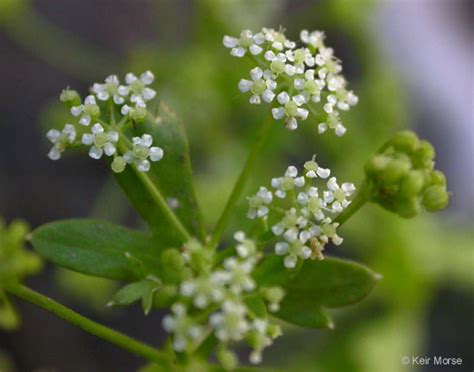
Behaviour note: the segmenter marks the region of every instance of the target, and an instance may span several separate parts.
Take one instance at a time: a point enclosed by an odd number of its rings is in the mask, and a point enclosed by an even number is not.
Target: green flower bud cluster
[[[418,215],[423,207],[431,213],[445,208],[449,201],[449,195],[446,188],[446,178],[442,172],[434,169],[435,150],[429,142],[419,139],[416,134],[410,131],[401,131],[385,144],[380,151],[369,160],[365,166],[367,193],[369,199],[379,204],[386,209],[394,212],[402,217],[409,218]]]
[[[2,219],[0,219],[0,291],[4,285],[13,282],[21,281],[25,277],[37,273],[41,268],[41,262],[38,256],[32,252],[24,249],[24,239],[29,230],[28,226],[23,221],[14,221],[7,227]]]
[[[10,301],[4,289],[8,284],[20,282],[24,277],[37,273],[41,268],[41,261],[37,255],[24,249],[24,239],[29,230],[28,226],[23,221],[13,221],[8,228],[0,217],[0,329],[11,330],[15,329],[19,324],[19,316]]]

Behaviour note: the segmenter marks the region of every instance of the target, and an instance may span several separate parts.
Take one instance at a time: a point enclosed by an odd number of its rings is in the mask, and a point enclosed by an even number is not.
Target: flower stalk
[[[243,192],[252,170],[265,144],[270,132],[271,127],[274,123],[271,117],[264,120],[259,132],[243,168],[235,185],[229,197],[222,213],[217,223],[209,244],[212,249],[215,249],[219,243],[234,209]]]

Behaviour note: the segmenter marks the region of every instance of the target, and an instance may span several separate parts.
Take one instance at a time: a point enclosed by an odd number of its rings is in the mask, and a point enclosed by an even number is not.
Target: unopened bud
[[[418,197],[412,197],[410,198],[397,200],[396,203],[396,212],[402,217],[407,218],[411,218],[417,216],[420,212],[421,211],[420,202]]]
[[[446,186],[446,179],[445,174],[438,170],[435,170],[431,172],[429,176],[429,180],[428,184],[431,185],[435,185]]]
[[[386,165],[385,169],[381,172],[380,177],[381,181],[385,184],[392,184],[396,183],[409,172],[411,166],[409,161],[402,159],[393,159]]]
[[[414,132],[405,130],[407,131],[401,131],[395,134],[391,142],[395,150],[408,154],[412,154],[416,149],[418,145],[419,141],[418,137]]]
[[[217,359],[224,370],[233,370],[237,367],[238,363],[238,360],[236,354],[231,351],[223,347],[220,347],[217,352],[216,355]]]
[[[177,294],[177,290],[175,286],[171,286],[167,285],[162,287],[161,287],[155,292],[153,300],[154,306],[157,308],[163,308],[171,306],[174,301]]]
[[[64,103],[65,103],[67,107],[79,106],[81,103],[81,99],[77,91],[69,89],[65,89],[61,92],[60,96],[60,100]]]
[[[447,205],[449,201],[449,196],[446,190],[446,186],[437,185],[427,188],[423,194],[423,204],[426,209],[431,212],[438,211],[444,209]]]
[[[427,141],[423,140],[419,142],[419,145],[414,154],[413,159],[414,167],[419,168],[432,169],[434,164],[433,160],[435,157],[435,152],[434,147]]]
[[[416,170],[412,170],[401,180],[400,187],[400,194],[405,197],[409,197],[417,195],[421,192],[424,186],[425,182],[425,176],[422,171]]]
[[[366,173],[370,175],[375,175],[377,174],[386,168],[391,159],[387,156],[383,155],[375,155],[366,163],[365,168]]]

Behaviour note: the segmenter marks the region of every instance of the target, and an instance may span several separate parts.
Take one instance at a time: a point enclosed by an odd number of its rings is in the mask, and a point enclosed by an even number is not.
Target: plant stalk
[[[361,186],[357,191],[350,205],[339,214],[333,221],[339,223],[339,227],[343,224],[363,206],[367,203],[368,199],[367,192],[367,187],[365,181],[364,181]]]
[[[12,284],[5,287],[9,293],[46,310],[74,325],[100,338],[118,346],[136,355],[146,359],[164,367],[170,367],[172,363],[170,356],[148,345],[137,340],[105,326],[95,322],[85,317],[57,302],[48,297],[41,294],[25,286],[18,284]]]
[[[230,195],[222,213],[216,225],[209,244],[211,249],[215,249],[219,243],[233,211],[237,203],[243,192],[249,177],[254,166],[268,137],[268,135],[273,124],[272,116],[263,122],[259,132],[239,177]]]

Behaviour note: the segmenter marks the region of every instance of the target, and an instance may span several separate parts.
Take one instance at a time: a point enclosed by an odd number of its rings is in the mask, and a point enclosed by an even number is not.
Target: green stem
[[[155,202],[161,210],[170,223],[175,226],[176,229],[185,241],[189,241],[192,237],[176,215],[172,210],[158,189],[147,174],[139,171],[133,163],[132,168],[135,172],[146,188]],[[122,132],[118,126],[114,128],[102,120],[98,121],[109,129],[117,130],[120,136],[120,141],[118,146],[123,155],[134,146],[127,137]]]
[[[264,121],[245,164],[227,202],[223,211],[217,223],[209,244],[212,249],[216,248],[222,236],[236,204],[244,190],[246,184],[254,165],[258,158],[265,143],[273,123],[272,117]]]
[[[164,367],[169,367],[172,363],[171,357],[164,353],[159,351],[152,347],[123,334],[91,320],[81,315],[59,303],[33,290],[19,284],[7,285],[6,290],[10,293],[24,300],[42,308],[50,312],[72,324],[94,335],[120,347],[134,354],[151,361]]]
[[[358,190],[355,195],[350,205],[339,214],[333,221],[339,223],[339,226],[343,224],[363,206],[368,200],[367,191],[367,187],[364,181]]]
[[[160,192],[147,174],[143,172],[140,172],[134,164],[131,165],[133,169],[148,191],[155,202],[161,209],[163,213],[170,223],[175,226],[176,229],[180,234],[185,241],[189,241],[192,237],[173,211],[171,209],[166,201]],[[119,143],[120,150],[124,153],[128,151],[129,147],[133,147],[131,143],[123,134],[119,132],[124,143]]]

